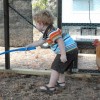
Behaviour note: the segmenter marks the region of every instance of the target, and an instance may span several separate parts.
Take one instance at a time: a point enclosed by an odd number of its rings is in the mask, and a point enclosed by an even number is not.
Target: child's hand
[[[34,46],[31,44],[25,46],[26,48],[26,52],[28,48]]]
[[[60,60],[61,58],[61,62],[65,63],[67,60],[67,59],[66,55],[61,55]]]

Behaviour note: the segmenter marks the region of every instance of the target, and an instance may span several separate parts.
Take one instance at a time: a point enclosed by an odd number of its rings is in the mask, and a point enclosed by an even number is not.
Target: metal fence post
[[[3,4],[4,2],[4,33],[5,47],[5,51],[9,50],[9,0],[4,0]],[[10,54],[8,53],[6,54],[5,55],[5,69],[10,69]]]
[[[58,17],[57,22],[58,28],[60,28],[61,30],[62,26],[62,0],[57,0],[57,19]]]

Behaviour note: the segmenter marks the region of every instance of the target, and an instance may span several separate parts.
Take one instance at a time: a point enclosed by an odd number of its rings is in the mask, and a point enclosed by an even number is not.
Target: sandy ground
[[[89,78],[84,77],[82,78],[73,77],[69,76],[66,76],[66,85],[65,89],[61,89],[56,87],[56,89],[55,93],[51,94],[47,94],[42,92],[39,90],[39,86],[46,84],[49,80],[49,76],[38,76],[26,75],[10,74],[0,73],[0,100],[100,100],[100,76],[93,76]]]

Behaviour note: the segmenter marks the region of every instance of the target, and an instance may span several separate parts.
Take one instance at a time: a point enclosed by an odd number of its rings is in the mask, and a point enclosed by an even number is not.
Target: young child
[[[66,33],[62,33],[60,29],[59,28],[55,28],[53,25],[54,20],[54,16],[47,10],[44,10],[40,11],[33,16],[33,20],[34,20],[36,24],[36,28],[40,31],[43,32],[43,36],[37,41],[34,41],[33,43],[26,46],[27,48],[33,46],[40,46],[45,43],[47,42],[49,45],[51,49],[52,50],[57,54],[52,64],[51,69],[52,69],[51,71],[51,75],[49,83],[47,85],[43,86],[40,87],[40,90],[44,92],[51,92],[55,91],[55,87],[57,86],[61,87],[65,87],[65,77],[64,72],[68,70],[71,66],[73,62],[73,60],[74,60],[78,50],[77,47],[76,43],[74,41],[70,36],[70,35]]]

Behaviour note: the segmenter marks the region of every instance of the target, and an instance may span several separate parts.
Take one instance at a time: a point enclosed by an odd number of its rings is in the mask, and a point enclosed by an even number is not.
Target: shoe
[[[42,86],[41,88],[40,86],[40,91],[43,92],[50,94],[54,92],[56,90],[55,87]]]
[[[59,87],[65,89],[65,82],[59,83],[61,82],[57,82],[56,87]]]

